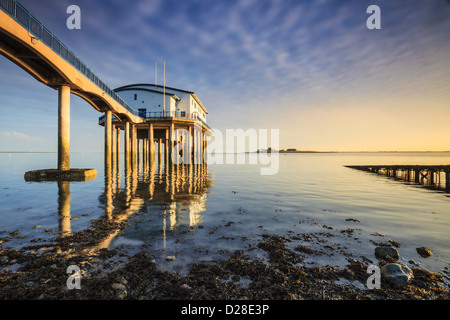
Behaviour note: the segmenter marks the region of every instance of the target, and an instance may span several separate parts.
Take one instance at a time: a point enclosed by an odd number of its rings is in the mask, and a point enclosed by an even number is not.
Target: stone
[[[166,259],[168,261],[173,261],[177,258],[174,256],[167,256]]]
[[[425,247],[419,247],[421,248],[416,248],[416,250],[420,256],[425,257],[425,258],[431,256],[433,254],[431,250]]]
[[[389,257],[390,257],[395,260],[398,260],[399,258],[399,254],[397,250],[395,248],[391,247],[386,247],[380,246],[382,247],[376,247],[375,250],[375,254],[376,258],[381,259],[385,259]]]
[[[381,269],[381,275],[383,279],[391,283],[397,287],[403,287],[409,284],[409,283],[413,277],[413,273],[411,269],[405,265],[397,263],[391,263],[384,265]]]
[[[185,284],[184,284],[180,286],[182,289],[191,290],[192,289],[189,285]]]
[[[121,291],[125,291],[126,289],[125,285],[121,283],[114,283],[111,285],[112,289]]]

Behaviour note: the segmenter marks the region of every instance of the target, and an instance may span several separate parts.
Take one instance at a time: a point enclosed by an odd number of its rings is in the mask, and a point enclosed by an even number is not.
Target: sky
[[[450,151],[450,0],[151,0],[39,0],[20,0],[23,5],[77,55],[112,88],[135,83],[154,83],[156,67],[158,83],[162,85],[164,61],[166,65],[166,85],[196,92],[209,112],[208,122],[211,127],[223,132],[227,129],[279,129],[279,147],[321,151]],[[57,92],[38,82],[27,73],[0,55],[0,151],[57,151]],[[98,124],[99,113],[79,97],[71,95],[71,152],[103,152],[104,130]],[[69,30],[65,24],[70,15],[65,12],[69,5],[78,5],[81,10],[81,30]],[[380,7],[381,29],[368,29],[366,22],[371,15],[366,12],[370,4]]]

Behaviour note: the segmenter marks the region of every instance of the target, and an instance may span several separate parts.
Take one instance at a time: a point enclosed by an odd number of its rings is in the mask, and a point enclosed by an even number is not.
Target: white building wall
[[[119,92],[119,94],[126,103],[134,109],[137,110],[143,108],[147,109],[147,112],[163,112],[164,106],[164,102],[163,95],[158,93],[146,91],[138,90],[128,90]],[[165,108],[165,112],[172,111],[176,111],[176,100],[172,96],[166,95]]]
[[[145,85],[135,87],[154,91],[136,90],[135,88],[117,92],[127,104],[136,110],[141,109],[147,109],[147,112],[163,112],[163,88]],[[191,93],[177,90],[175,89],[166,89],[166,112],[169,111],[173,112],[177,110],[179,117],[183,111],[190,117],[194,117],[195,115],[206,123],[206,113]],[[175,94],[180,100],[174,99],[173,94]]]

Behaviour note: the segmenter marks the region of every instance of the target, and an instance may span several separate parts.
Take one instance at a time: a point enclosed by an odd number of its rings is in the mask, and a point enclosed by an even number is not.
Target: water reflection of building
[[[122,231],[120,228],[110,229],[98,239],[98,244],[95,248],[107,248],[119,236],[140,241],[156,239],[166,239],[167,233],[178,228],[190,228],[202,222],[202,214],[206,209],[208,191],[212,186],[212,182],[208,174],[208,164],[175,164],[162,157],[156,157],[155,161],[150,161],[143,155],[133,167],[130,161],[126,161],[123,169],[120,164],[120,159],[114,159],[109,165],[105,166],[104,191],[99,197],[99,201],[105,213],[96,222],[127,222],[135,216],[145,221],[136,228]],[[71,198],[70,181],[58,181],[58,196],[59,236],[63,238],[72,234],[71,225]]]
[[[124,176],[120,172],[120,166],[113,166],[111,170],[107,170],[105,176],[105,192],[100,197],[100,201],[105,207],[105,216],[116,221],[128,220],[133,227],[120,232],[119,238],[119,230],[110,234],[99,246],[103,247],[109,247],[113,241],[143,241],[157,239],[165,239],[168,232],[180,228],[190,228],[202,222],[202,214],[206,209],[207,195],[208,189],[213,185],[208,176],[208,168],[206,164],[175,164],[162,158],[157,161],[145,161],[146,157],[140,157],[136,166],[132,166],[125,160]],[[140,222],[130,221],[136,212]]]

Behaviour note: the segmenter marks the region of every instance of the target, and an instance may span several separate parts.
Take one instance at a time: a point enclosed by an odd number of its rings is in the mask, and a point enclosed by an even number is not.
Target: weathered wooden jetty
[[[438,188],[450,192],[450,165],[347,165],[346,167],[373,173],[378,174],[382,174],[396,179],[400,179],[408,182],[412,182],[424,185],[424,186]]]

